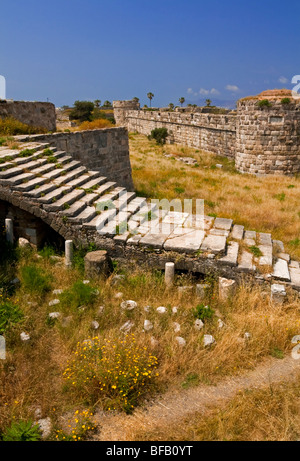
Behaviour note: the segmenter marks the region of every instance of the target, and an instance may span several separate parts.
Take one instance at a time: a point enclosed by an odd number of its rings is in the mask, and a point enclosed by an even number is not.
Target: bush
[[[0,304],[0,333],[1,335],[10,328],[11,328],[22,321],[24,317],[20,307],[10,301],[6,300],[7,301],[2,301]]]
[[[265,100],[262,100],[258,102],[258,106],[261,108],[266,107],[271,107],[272,105],[268,99],[263,99]]]
[[[286,104],[290,104],[291,103],[291,99],[289,98],[284,98],[281,100],[281,104],[286,105]]]
[[[74,106],[72,110],[69,115],[70,120],[78,120],[81,122],[87,121],[91,121],[92,119],[92,115],[94,108],[94,103],[89,101],[75,101]]]
[[[166,143],[166,139],[168,136],[168,130],[165,128],[157,128],[151,131],[151,136],[150,134],[149,139],[153,139],[156,140],[157,144],[162,145],[163,145]]]
[[[68,385],[77,392],[84,398],[93,402],[101,401],[107,410],[122,409],[129,414],[147,392],[153,389],[154,383],[154,379],[157,375],[155,371],[157,367],[157,358],[152,355],[146,348],[136,344],[135,335],[128,335],[122,340],[119,338],[114,341],[105,339],[101,341],[98,337],[93,338],[78,344],[74,355],[74,359],[69,362],[63,376],[67,381]]]
[[[71,308],[76,309],[82,306],[92,305],[96,299],[97,293],[95,289],[89,284],[85,284],[81,281],[76,281],[70,288],[66,290],[61,294],[60,299],[63,307],[67,307]]]
[[[114,125],[107,119],[95,119],[97,120],[90,121],[86,121],[82,123],[78,126],[78,130],[93,130],[107,128],[111,127]]]
[[[21,122],[17,120],[12,117],[9,117],[4,119],[0,119],[0,135],[3,136],[10,136],[30,134],[43,133],[47,133],[47,130],[45,128],[39,127],[30,126]]]
[[[52,279],[50,275],[46,273],[40,268],[37,266],[32,264],[32,265],[25,266],[21,268],[21,277],[23,285],[26,291],[32,294],[43,295],[51,289],[51,283]]]
[[[214,310],[209,307],[211,306],[206,306],[203,304],[199,305],[197,305],[192,311],[194,317],[203,321],[210,319],[214,316]]]
[[[9,428],[7,428],[3,434],[2,439],[4,441],[37,441],[41,440],[41,433],[37,424],[33,425],[33,421],[29,420],[26,421],[13,422]]]

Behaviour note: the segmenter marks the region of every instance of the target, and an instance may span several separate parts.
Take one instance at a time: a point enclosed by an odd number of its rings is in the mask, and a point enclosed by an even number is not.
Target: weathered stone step
[[[58,178],[54,180],[54,183],[58,186],[62,185],[63,184],[67,184],[73,187],[73,185],[69,184],[69,181],[73,181],[75,179],[80,175],[81,175],[85,174],[87,170],[86,167],[82,166],[79,167],[74,169],[64,175],[62,175]]]
[[[81,201],[76,199],[76,201],[70,205],[68,202],[65,202],[64,205],[64,210],[60,212],[60,214],[69,218],[74,217],[75,217],[83,211],[86,207],[86,206],[85,202]]]
[[[53,180],[61,176],[65,176],[69,171],[71,171],[80,165],[79,162],[75,161],[70,161],[72,162],[66,163],[67,164],[63,165],[62,164],[63,168],[57,168],[57,164],[53,164],[53,169],[48,173],[43,174],[44,177],[49,179],[52,180]]]
[[[50,182],[46,182],[45,184],[40,186],[39,188],[31,190],[28,192],[24,193],[24,195],[31,197],[36,199],[49,193],[56,189],[56,185],[55,184]],[[39,179],[44,179],[45,181],[45,178],[41,178]],[[46,179],[46,181],[50,181],[48,180]]]
[[[25,157],[19,156],[14,159],[14,163],[17,165],[26,165],[25,167],[29,164],[34,161],[40,160],[44,160],[47,161],[47,156],[45,155],[43,155],[44,150],[38,150],[31,155],[27,157]],[[56,156],[57,155],[56,150],[57,152],[57,148],[56,147],[52,147],[51,150],[53,154],[53,156]]]
[[[292,287],[298,290],[300,290],[300,270],[298,266],[298,268],[294,267],[290,267],[289,269],[290,273]]]
[[[43,185],[44,185],[47,180],[43,178],[39,177],[35,178],[26,183],[19,185],[14,187],[15,190],[22,192],[28,192]]]
[[[70,189],[69,187],[69,192],[65,193],[62,197],[58,199],[54,202],[47,205],[43,207],[48,211],[52,212],[61,211],[65,208],[70,206],[75,202],[85,195],[85,192],[81,190],[70,190],[71,188]]]
[[[112,217],[114,218],[109,220],[107,224],[100,229],[98,226],[98,231],[101,235],[109,237],[114,237],[118,234],[124,229],[125,232],[127,229],[127,223],[129,215],[129,213],[125,212],[121,212],[116,214],[116,216]]]
[[[38,200],[42,203],[45,204],[50,204],[55,202],[60,199],[63,195],[68,193],[73,190],[71,189],[73,188],[66,186],[64,186],[57,188],[54,184],[55,188],[55,189],[48,193],[43,196],[41,195]]]
[[[13,187],[17,185],[25,182],[35,178],[35,175],[31,173],[26,173],[22,172],[22,173],[6,180],[6,184]]]
[[[242,251],[242,253],[240,256],[240,260],[238,266],[238,270],[244,272],[250,272],[255,270],[255,266],[253,264],[253,254],[246,251]]]
[[[201,247],[201,250],[210,252],[214,254],[224,254],[226,250],[226,236],[207,235],[205,238]]]
[[[116,210],[112,209],[114,210],[107,210],[100,213],[102,214],[97,214],[93,219],[88,222],[83,223],[83,228],[90,230],[101,230],[107,223],[109,219],[115,216]]]
[[[291,279],[290,274],[289,267],[287,261],[284,260],[279,258],[275,264],[274,266],[274,270],[272,275],[274,279],[283,280],[281,281],[286,281],[290,282]]]
[[[114,186],[115,188],[116,183],[112,182],[107,182],[94,191],[94,192],[89,193],[88,192],[84,198],[85,202],[88,205],[92,205],[93,203],[95,207],[96,205],[97,199],[103,195],[104,193],[109,192]],[[81,189],[85,190],[87,189],[83,188]]]
[[[146,203],[146,199],[144,198],[136,197],[129,203],[127,207],[127,211],[132,214],[134,214],[138,212]]]
[[[127,207],[131,200],[133,200],[136,196],[137,195],[133,192],[126,192],[125,194],[121,194],[117,199],[113,201],[113,205],[115,206],[116,210],[120,211],[124,209],[127,211]]]
[[[97,200],[96,209],[99,211],[103,211],[103,207],[110,206],[114,207],[113,202],[117,199],[118,199],[121,193],[126,191],[126,189],[121,187],[116,187],[118,188],[115,188],[109,193],[102,196]]]
[[[87,173],[83,174],[76,178],[71,181],[68,182],[68,184],[75,188],[79,188],[79,187],[85,190],[85,183],[90,182],[88,181],[92,179],[90,178],[99,179],[100,173],[98,172],[92,172],[88,171]]]
[[[93,189],[93,193],[96,189],[108,181],[106,177],[101,177],[99,173],[99,176],[94,177],[94,179],[92,179],[86,182],[82,187],[85,191],[89,190],[88,191]],[[88,193],[90,193],[89,191]]]
[[[23,172],[23,168],[19,167],[11,167],[13,168],[8,168],[10,169],[0,171],[0,179],[7,179],[12,178],[12,177],[20,174]]]
[[[86,206],[85,202],[84,205],[85,207],[77,216],[69,218],[69,220],[70,222],[86,223],[92,220],[97,214],[95,208],[95,207],[90,206]]]
[[[237,263],[239,251],[239,243],[237,242],[230,242],[228,245],[227,249],[227,253],[225,257],[224,257],[219,260],[221,264],[223,264],[231,266],[237,266]]]
[[[232,238],[238,240],[242,240],[244,235],[244,226],[240,225],[234,225],[232,230],[231,237]]]

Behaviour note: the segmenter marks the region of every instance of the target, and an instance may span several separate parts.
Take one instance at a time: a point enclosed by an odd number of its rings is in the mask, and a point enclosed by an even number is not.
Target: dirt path
[[[272,384],[287,381],[292,381],[300,370],[300,360],[296,360],[289,356],[282,360],[271,358],[267,359],[254,370],[235,377],[226,378],[222,382],[215,386],[202,385],[197,387],[186,390],[175,390],[169,391],[146,408],[138,409],[131,415],[110,415],[102,412],[95,415],[97,424],[99,424],[100,432],[94,439],[101,441],[128,441],[132,440],[133,434],[138,426],[140,431],[146,431],[152,429],[161,425],[172,424],[196,412],[205,412],[208,406],[216,405],[221,401],[223,402],[232,399],[238,391],[253,388],[262,388]]]

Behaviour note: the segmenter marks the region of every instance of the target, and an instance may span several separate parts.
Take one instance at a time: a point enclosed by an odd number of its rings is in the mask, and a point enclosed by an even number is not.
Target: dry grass
[[[102,119],[98,119],[88,122],[90,121],[86,121],[82,123],[77,127],[72,129],[71,131],[75,131],[94,130],[100,129],[113,127],[116,126],[112,124],[109,120],[101,118]]]
[[[240,174],[235,170],[233,162],[225,158],[199,151],[195,149],[173,145],[158,146],[142,135],[130,134],[130,150],[134,184],[138,194],[151,198],[184,199],[205,199],[205,213],[217,216],[233,219],[235,223],[243,225],[249,230],[272,233],[273,239],[281,240],[285,243],[286,249],[293,257],[300,258],[300,209],[299,205],[300,185],[300,180],[298,176],[293,177],[271,176],[259,178],[251,175]],[[188,166],[174,159],[164,157],[163,153],[171,154],[175,157],[191,156],[197,160],[198,164],[194,167]],[[215,164],[223,164],[223,169],[216,168]]]
[[[146,432],[142,432],[137,429],[132,440],[177,441],[294,441],[299,440],[300,432],[300,387],[299,382],[300,374],[298,379],[291,383],[273,385],[266,389],[242,391],[228,403],[217,407],[211,407],[205,415],[197,413],[175,424],[152,429]]]
[[[202,302],[209,305],[220,315],[226,326],[220,330],[217,316],[206,322],[201,332],[195,330],[192,309],[201,302],[194,294],[180,296],[177,289],[166,290],[161,272],[143,271],[139,268],[127,269],[124,274],[125,278],[116,285],[112,283],[112,278],[92,280],[90,285],[99,291],[96,301],[87,304],[84,309],[79,309],[68,303],[49,307],[49,301],[59,296],[51,294],[53,289],[68,290],[76,281],[84,279],[78,269],[66,270],[63,264],[44,257],[38,260],[34,254],[21,258],[17,274],[21,277],[22,267],[34,264],[48,274],[51,281],[51,292],[29,293],[23,284],[13,297],[24,313],[25,321],[6,333],[8,360],[0,362],[0,431],[14,419],[33,417],[35,407],[41,407],[43,416],[50,416],[54,419],[70,410],[75,410],[82,407],[84,400],[79,397],[76,401],[70,392],[64,391],[63,372],[78,342],[82,342],[95,333],[91,328],[91,320],[98,320],[100,327],[96,335],[113,341],[123,335],[119,330],[129,319],[135,324],[131,332],[135,334],[137,343],[148,348],[158,359],[158,379],[156,389],[160,391],[173,386],[180,388],[193,376],[193,383],[215,384],[225,376],[234,375],[241,370],[254,368],[266,355],[285,355],[292,349],[291,338],[299,332],[299,302],[291,292],[288,301],[284,306],[274,306],[262,289],[243,286],[233,299],[221,303],[213,287]],[[139,307],[131,312],[120,309],[121,300],[134,299]],[[217,343],[211,348],[203,348],[203,334],[213,334]],[[62,318],[54,322],[49,322],[48,314],[55,311],[62,312]],[[29,333],[32,339],[27,343],[21,343],[19,334],[23,331]],[[183,336],[188,344],[182,349],[176,344],[176,336]],[[143,328],[146,319],[153,323],[153,330],[144,333]],[[160,306],[167,306],[167,313],[161,315],[155,310]],[[178,277],[177,283],[185,285],[191,282],[184,277]],[[243,339],[245,332],[251,332],[251,340],[247,342]],[[174,332],[174,321],[182,326],[180,332]],[[158,340],[158,345],[151,344],[151,336]],[[171,312],[174,306],[178,307],[178,313]],[[100,306],[104,306],[104,312],[99,313]],[[124,293],[120,298],[115,295],[120,292]],[[65,325],[61,319],[69,320]],[[147,312],[143,309],[150,306]]]

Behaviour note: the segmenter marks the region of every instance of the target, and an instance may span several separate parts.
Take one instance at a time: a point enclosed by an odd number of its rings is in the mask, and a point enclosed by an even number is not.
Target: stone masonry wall
[[[230,158],[234,158],[236,142],[236,115],[229,114],[225,115],[214,114],[192,113],[169,112],[163,111],[151,111],[137,110],[126,106],[127,101],[123,101],[123,106],[121,106],[122,101],[114,101],[115,117],[118,124],[127,126],[128,131],[137,132],[142,134],[149,135],[153,129],[164,127],[168,129],[169,136],[166,142],[171,143],[181,144],[200,149]]]
[[[129,154],[128,131],[123,127],[84,131],[57,133],[44,135],[18,136],[17,139],[21,141],[44,142],[56,147],[59,150],[65,151],[75,159],[80,161],[89,169],[98,171],[110,180],[115,182],[120,186],[124,187],[128,190],[133,190],[133,184]]]
[[[27,124],[31,126],[40,127],[44,128],[49,131],[56,131],[56,114],[55,107],[52,103],[44,102],[11,101],[9,100],[0,100],[0,118],[12,117],[18,120],[23,123]]]
[[[300,171],[300,103],[291,98],[290,91],[286,94],[269,91],[262,93],[259,97],[242,99],[238,103],[238,115],[236,157],[236,167],[240,172],[265,175],[266,174],[274,174],[279,175],[283,174],[292,175]],[[259,102],[263,100],[269,101],[269,105],[260,106]],[[284,96],[288,97],[290,103],[282,103],[285,99]]]

